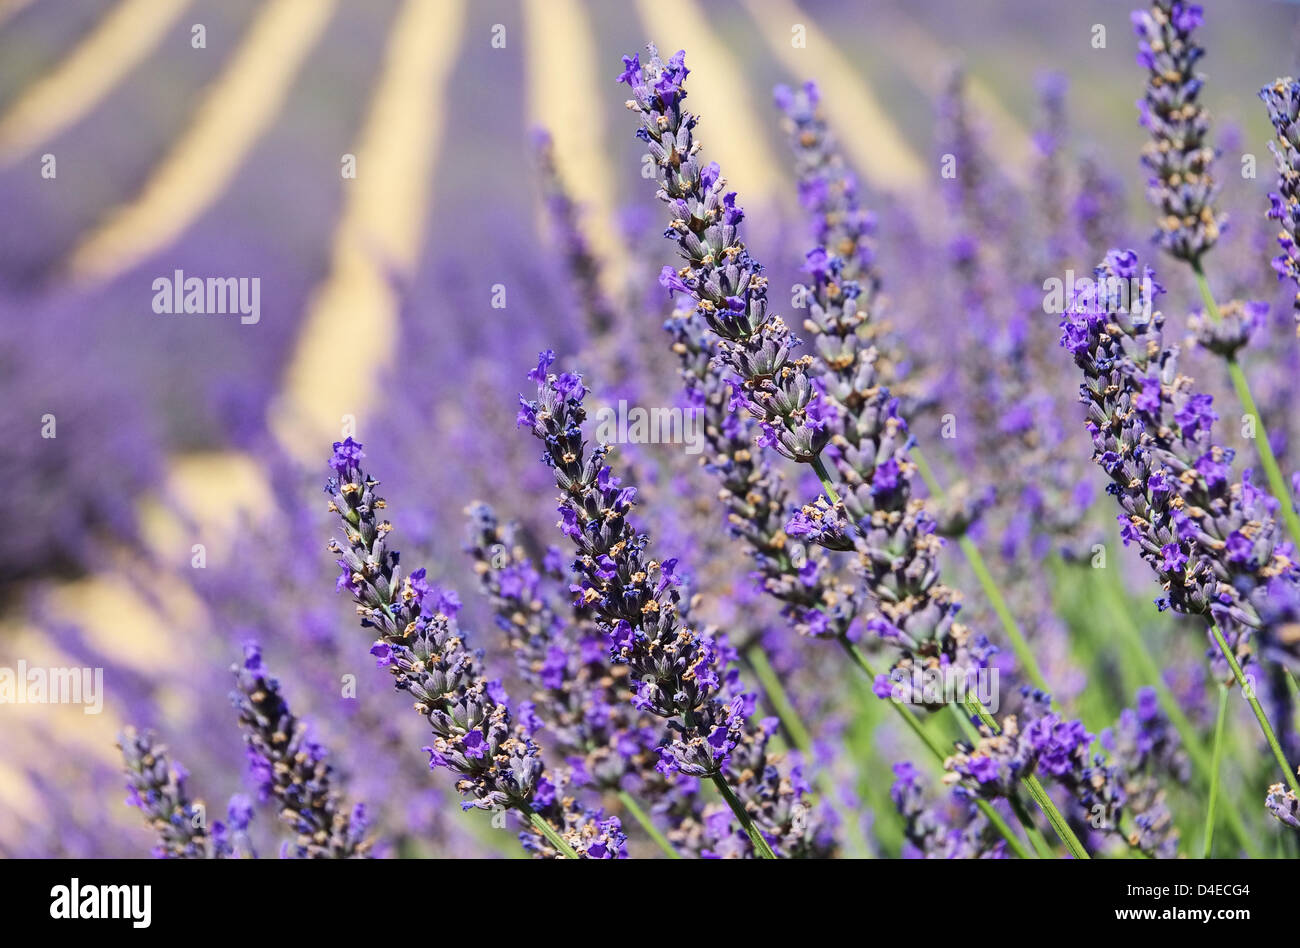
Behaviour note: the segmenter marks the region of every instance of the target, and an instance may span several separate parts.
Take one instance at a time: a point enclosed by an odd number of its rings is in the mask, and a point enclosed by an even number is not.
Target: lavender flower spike
[[[688,264],[677,271],[665,266],[659,282],[672,292],[684,292],[695,298],[699,313],[719,338],[719,357],[739,379],[738,401],[761,421],[766,442],[790,459],[815,465],[828,437],[819,414],[817,393],[807,373],[812,357],[792,358],[792,350],[798,343],[782,319],[767,312],[767,277],[739,240],[739,225],[744,216],[733,192],[727,192],[716,162],[702,168],[694,158],[700,146],[692,137],[697,118],[682,109],[686,69],[682,50],[664,64],[653,44],[649,45],[650,62],[643,68],[637,56],[624,57],[625,71],[619,78],[631,87],[634,98],[626,102],[629,109],[640,113],[641,125],[636,135],[644,141],[657,166],[658,197],[668,205],[673,219],[665,235],[676,240]]]
[[[757,830],[723,775],[729,756],[744,735],[747,699],[739,693],[725,703],[719,696],[723,683],[718,645],[711,639],[681,622],[676,558],[660,562],[647,556],[648,536],[636,532],[628,518],[637,501],[637,489],[623,486],[604,461],[610,448],[602,443],[588,453],[583,433],[585,388],[578,375],[548,373],[555,354],[548,349],[528,377],[537,383],[537,400],[520,399],[519,423],[545,444],[544,458],[561,490],[559,526],[580,553],[574,567],[582,581],[572,588],[579,602],[590,610],[609,640],[611,660],[631,667],[634,706],[666,720],[672,734],[660,748],[662,771],[712,779],[746,830],[757,852],[774,859],[770,845]]]
[[[794,556],[794,546],[784,527],[792,497],[782,472],[773,467],[764,451],[754,451],[754,420],[732,409],[731,387],[711,366],[718,346],[698,314],[677,314],[664,325],[671,334],[688,401],[702,412],[704,435],[709,450],[701,463],[720,481],[719,496],[726,508],[729,533],[746,543],[755,565],[753,575],[763,590],[785,605],[782,613],[800,634],[812,637],[844,638],[858,610],[853,584],[840,581],[821,546],[801,547],[802,557]]]
[[[626,779],[652,764],[661,726],[620,699],[626,688],[627,666],[609,667],[598,632],[589,620],[565,623],[556,614],[541,587],[543,578],[515,541],[513,525],[501,526],[489,505],[478,503],[470,505],[469,551],[482,589],[493,608],[499,627],[506,633],[522,680],[532,687],[530,712],[543,722],[557,750],[580,774],[580,782],[602,792],[623,790]]]
[[[251,771],[257,782],[261,800],[273,798],[281,805],[280,819],[298,835],[291,849],[285,851],[297,858],[356,858],[368,856],[373,841],[364,838],[366,828],[365,807],[359,803],[349,811],[335,785],[338,780],[324,747],[308,739],[306,729],[284,700],[278,680],[266,674],[259,645],[250,642],[244,646],[244,661],[231,667],[236,676],[237,690],[230,695],[244,731]]]
[[[211,838],[208,834],[202,802],[190,800],[186,785],[189,774],[182,765],[170,765],[166,747],[159,743],[152,732],[138,732],[133,728],[127,728],[119,737],[118,745],[124,759],[128,793],[127,804],[141,810],[159,838],[152,854],[159,858],[208,858],[215,854]]]
[[[1151,307],[1160,289],[1149,268],[1140,271],[1133,252],[1112,251],[1097,272],[1097,283],[1083,286],[1063,321],[1063,341],[1086,377],[1080,389],[1094,443],[1094,459],[1113,478],[1108,490],[1120,502],[1123,541],[1135,544],[1160,580],[1166,594],[1155,601],[1159,607],[1204,617],[1216,646],[1246,696],[1276,760],[1294,790],[1300,791],[1300,784],[1241,668],[1250,657],[1250,635],[1259,633],[1267,642],[1274,634],[1269,616],[1280,599],[1293,601],[1300,578],[1293,547],[1283,537],[1275,518],[1279,503],[1252,484],[1247,470],[1239,483],[1231,483],[1232,451],[1212,442],[1214,414],[1210,396],[1192,391],[1191,379],[1177,373],[1177,349],[1164,346],[1160,335],[1163,317]],[[1130,292],[1116,293],[1127,282]]]
[[[1295,302],[1296,332],[1300,335],[1300,82],[1285,76],[1260,91],[1277,134],[1277,140],[1269,143],[1279,173],[1279,191],[1269,195],[1270,208],[1266,216],[1279,222],[1280,229],[1276,240],[1283,251],[1271,261],[1280,279],[1288,278],[1298,287]]]
[[[882,320],[881,277],[876,267],[875,252],[872,242],[876,232],[876,217],[859,204],[857,179],[849,169],[819,108],[820,96],[816,83],[809,81],[796,91],[782,85],[773,90],[776,103],[785,115],[785,128],[794,153],[798,193],[802,207],[811,216],[814,245],[840,261],[840,280],[853,283],[856,294],[856,315],[853,328],[858,337],[876,348],[875,366],[877,382],[898,390],[903,358],[901,343]],[[834,350],[839,341],[833,334],[827,344],[818,336],[818,346],[831,361],[842,354]],[[816,335],[825,330],[810,320],[804,328]]]
[[[1163,316],[1153,306],[1162,289],[1150,268],[1140,268],[1133,251],[1110,251],[1093,284],[1084,286],[1064,318],[1062,342],[1085,374],[1080,397],[1088,407],[1088,427],[1094,441],[1094,460],[1113,478],[1108,490],[1120,502],[1123,542],[1136,544],[1166,590],[1157,605],[1205,617],[1220,626],[1242,662],[1248,660],[1247,637],[1262,626],[1274,580],[1293,585],[1300,580],[1292,546],[1285,541],[1275,517],[1277,502],[1252,484],[1247,470],[1239,483],[1231,483],[1233,452],[1213,442],[1212,398],[1192,390],[1192,380],[1177,371],[1178,350],[1162,343]]]
[[[515,724],[500,682],[488,680],[479,669],[482,654],[469,649],[455,621],[458,600],[428,584],[423,568],[403,576],[397,553],[386,546],[393,525],[377,516],[387,505],[376,493],[379,482],[361,469],[362,445],[350,439],[335,443],[330,465],[335,473],[325,488],[331,497],[330,509],[341,517],[347,545],[331,540],[330,547],[343,571],[336,587],[352,592],[363,627],[375,629],[379,636],[370,651],[392,676],[398,689],[412,694],[415,710],[428,720],[435,741],[423,749],[430,754],[430,769],[443,767],[458,775],[457,788],[467,799],[462,808],[513,809],[522,813],[553,848],[539,850],[545,854],[610,858],[622,856],[624,839],[617,819],[607,820],[579,808],[575,800],[556,794],[556,781],[545,777],[539,749],[521,726]]]
[[[913,662],[950,666],[965,674],[985,665],[991,650],[985,639],[954,620],[959,606],[956,595],[939,582],[938,555],[942,544],[933,517],[910,490],[914,466],[907,457],[908,430],[888,389],[878,384],[870,344],[857,333],[865,318],[857,309],[858,283],[840,278],[844,262],[821,248],[809,254],[806,269],[814,280],[810,301],[811,324],[818,330],[818,357],[787,358],[795,341],[780,319],[767,314],[766,279],[739,239],[740,214],[715,165],[700,169],[695,157],[700,145],[691,138],[696,118],[681,108],[686,70],[680,53],[665,65],[650,46],[651,60],[643,69],[635,57],[624,57],[628,68],[622,77],[636,96],[627,106],[642,116],[638,132],[658,166],[659,198],[667,203],[674,217],[665,235],[676,242],[689,264],[679,272],[665,267],[660,283],[695,300],[699,317],[718,338],[719,361],[740,378],[737,401],[758,417],[764,433],[757,443],[814,466],[831,500],[803,507],[784,527],[789,536],[839,551],[857,550],[864,569],[863,585],[879,613],[867,621],[868,629],[899,644],[904,655],[894,669],[902,679]],[[819,455],[829,439],[836,447],[833,458],[841,477],[845,498],[839,499]],[[835,367],[814,382],[811,369],[819,362]],[[876,685],[887,696],[894,689],[888,679]]]
[[[1180,0],[1153,0],[1149,9],[1133,11],[1131,19],[1139,41],[1138,64],[1150,70],[1144,98],[1138,102],[1141,124],[1151,132],[1151,140],[1143,147],[1142,162],[1149,171],[1148,199],[1161,212],[1154,240],[1175,257],[1196,265],[1203,254],[1215,244],[1227,219],[1212,208],[1218,190],[1211,168],[1217,152],[1206,140],[1209,127],[1208,114],[1198,100],[1204,77],[1194,70],[1205,50],[1196,44],[1191,34],[1203,21],[1203,7]]]

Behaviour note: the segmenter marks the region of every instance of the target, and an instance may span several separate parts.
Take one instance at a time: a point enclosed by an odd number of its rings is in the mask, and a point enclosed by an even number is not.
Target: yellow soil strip
[[[441,101],[461,43],[464,0],[408,0],[390,33],[385,64],[356,153],[357,178],[343,182],[348,191],[343,213],[335,234],[329,274],[314,295],[269,424],[291,454],[304,462],[319,461],[329,441],[337,438],[343,414],[360,417],[375,401],[375,373],[391,362],[395,351],[399,300],[389,276],[412,277],[418,260],[437,153],[447,115]]]
[[[0,26],[2,26],[16,14],[30,5],[31,0],[0,0]]]
[[[110,279],[171,243],[219,198],[252,148],[280,112],[302,64],[322,34],[335,8],[334,0],[275,0],[264,6],[195,113],[192,123],[175,143],[134,200],[110,212],[105,221],[76,247],[67,266],[73,279],[81,281]]]
[[[801,10],[788,0],[741,0],[754,20],[773,55],[783,64],[796,84],[810,78],[817,80],[822,91],[822,108],[846,155],[874,185],[888,189],[907,189],[920,186],[926,177],[923,159],[909,143],[889,114],[876,97],[868,83],[816,24],[809,13]],[[802,24],[807,46],[799,49],[792,45],[792,26]]]
[[[977,121],[985,126],[988,147],[997,152],[1000,168],[1012,181],[1023,184],[1028,180],[1034,154],[1032,135],[1022,120],[1010,110],[989,86],[967,70],[965,78],[966,91]],[[891,63],[922,91],[936,97],[943,91],[938,85],[945,73],[936,70],[936,64],[961,65],[962,53],[946,46],[905,14],[890,14],[880,30],[887,37]]]
[[[189,4],[190,0],[121,0],[81,43],[48,74],[31,85],[0,120],[0,168],[9,165],[70,126],[87,114],[134,68],[153,51]]]
[[[290,417],[331,430],[338,423],[336,406],[323,407],[336,391],[367,392],[370,367],[391,355],[396,329],[396,301],[384,275],[390,268],[406,276],[414,271],[441,122],[438,106],[460,38],[464,1],[408,0],[390,35],[384,72],[358,149],[358,175],[336,235],[332,272],[318,291],[287,381],[286,402],[300,411],[279,414],[280,436],[314,460],[322,448],[316,430],[287,424]],[[175,565],[175,572],[153,584],[162,607],[147,603],[132,587],[127,564],[86,579],[62,584],[51,593],[50,608],[56,618],[79,623],[90,641],[130,667],[155,672],[168,655],[187,654],[174,645],[208,621],[203,606],[184,581],[193,542],[206,544],[210,564],[220,558],[237,512],[265,511],[265,480],[256,461],[241,452],[182,456],[172,461],[163,493],[172,497],[195,523],[191,528],[155,500],[142,505],[141,522],[149,546]],[[53,722],[60,741],[107,760],[116,759],[111,737],[119,725],[106,706],[89,734],[79,708]],[[0,802],[34,817],[41,805],[18,768],[0,765]],[[23,657],[39,645],[39,632],[33,628],[5,629],[6,654]],[[162,695],[169,720],[182,730],[188,713],[175,696]],[[338,402],[359,413],[363,400],[359,394]],[[340,338],[347,340],[347,360],[333,355]],[[49,653],[46,664],[73,664]],[[17,760],[34,761],[34,754],[15,755]]]
[[[610,165],[609,130],[606,125],[608,100],[618,95],[614,78],[618,72],[618,61],[601,61],[587,15],[577,0],[524,0],[523,8],[526,31],[526,77],[527,113],[530,126],[545,128],[552,136],[557,165],[567,188],[585,212],[581,223],[603,265],[606,292],[615,292],[621,287],[629,268],[624,242],[619,238],[616,224],[618,203],[615,176]]]
[[[751,205],[769,201],[785,202],[788,179],[770,151],[770,143],[777,140],[771,129],[776,122],[765,102],[757,103],[750,87],[744,81],[742,64],[716,35],[696,0],[637,0],[637,7],[646,37],[657,41],[664,58],[685,47],[693,79],[689,84],[689,109],[702,117],[697,130],[706,160],[717,160],[732,190],[737,190],[742,204]]]

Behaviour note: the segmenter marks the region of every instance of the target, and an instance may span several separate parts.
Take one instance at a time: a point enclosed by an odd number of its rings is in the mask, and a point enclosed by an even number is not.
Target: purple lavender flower
[[[901,381],[902,356],[899,341],[886,333],[884,324],[876,315],[881,281],[875,265],[876,254],[871,242],[876,232],[876,217],[860,205],[856,178],[848,168],[819,109],[820,94],[815,83],[810,81],[797,91],[781,85],[775,89],[775,101],[785,115],[785,127],[795,155],[796,182],[801,204],[811,220],[815,249],[808,254],[805,270],[815,276],[829,266],[831,257],[839,259],[838,277],[854,285],[860,324],[857,336],[877,349],[876,371],[881,383],[897,389]]]
[[[979,741],[959,743],[957,752],[945,764],[945,780],[986,799],[1011,796],[1016,781],[1032,774],[1056,783],[1073,798],[1077,810],[1066,814],[1092,829],[1150,855],[1172,858],[1177,855],[1178,837],[1158,778],[1163,776],[1185,783],[1187,765],[1167,722],[1152,703],[1154,693],[1140,693],[1138,711],[1125,711],[1116,728],[1105,731],[1100,742],[1114,755],[1089,754],[1095,738],[1079,720],[1066,718],[1052,709],[1050,696],[1024,685],[1020,715],[1008,715],[997,732],[982,726]],[[1131,815],[1133,829],[1126,832],[1122,822]]]
[[[922,661],[974,668],[986,661],[988,646],[953,619],[958,607],[954,594],[936,582],[939,541],[931,515],[910,497],[911,463],[906,459],[907,429],[888,390],[875,384],[873,360],[861,357],[869,347],[857,336],[856,283],[840,284],[840,262],[825,252],[814,254],[808,268],[814,283],[811,309],[816,323],[837,329],[818,358],[787,359],[795,341],[780,319],[767,313],[766,279],[739,239],[741,216],[716,164],[700,167],[692,134],[697,118],[682,109],[682,53],[665,65],[651,45],[649,64],[623,74],[634,93],[627,106],[642,117],[638,133],[658,167],[659,199],[669,205],[672,221],[666,235],[677,243],[688,264],[678,272],[666,267],[660,282],[692,296],[701,320],[717,336],[718,360],[737,377],[738,399],[758,420],[768,436],[758,441],[786,456],[813,465],[822,477],[820,453],[830,434],[838,435],[833,459],[841,475],[846,497],[807,505],[786,524],[786,533],[837,550],[857,549],[864,564],[864,586],[890,626],[904,631],[900,641]],[[819,358],[836,367],[837,375],[826,374],[825,394],[835,414],[808,410],[823,394],[809,371]],[[673,96],[666,100],[655,91],[664,73],[673,73]]]
[[[797,342],[780,317],[767,313],[767,277],[739,240],[739,225],[745,216],[715,163],[701,167],[695,156],[698,150],[692,135],[697,118],[682,109],[686,71],[683,51],[664,64],[651,44],[649,61],[643,68],[636,57],[625,57],[627,68],[620,79],[630,85],[634,98],[628,101],[628,108],[641,114],[641,125],[637,133],[656,162],[660,199],[669,206],[671,222],[667,235],[676,241],[688,265],[678,270],[665,266],[659,280],[671,292],[687,292],[696,300],[698,312],[719,338],[719,357],[737,378],[740,402],[764,425],[774,447],[789,458],[812,463],[826,443],[825,427],[809,414],[809,405],[816,393],[806,373],[810,358],[791,358]]]
[[[252,802],[245,794],[233,794],[227,804],[227,822],[215,821],[212,828],[212,836],[215,851],[228,858],[256,858],[257,854],[250,839],[248,830],[254,815]]]
[[[1198,100],[1204,77],[1195,70],[1204,52],[1191,34],[1204,20],[1201,6],[1176,0],[1154,0],[1148,9],[1133,11],[1132,23],[1139,40],[1138,64],[1150,70],[1145,95],[1138,103],[1141,124],[1151,133],[1151,139],[1142,149],[1142,162],[1150,173],[1147,198],[1161,213],[1154,239],[1173,256],[1196,265],[1203,254],[1217,242],[1227,216],[1216,213],[1212,205],[1218,191],[1211,169],[1217,152],[1208,142],[1209,115]]]
[[[1161,780],[1184,785],[1190,778],[1189,761],[1170,722],[1160,709],[1155,689],[1147,687],[1138,690],[1135,708],[1123,709],[1115,726],[1101,732],[1100,742],[1111,754],[1123,787],[1126,812],[1132,813],[1135,827],[1130,843],[1149,854],[1171,859],[1177,855],[1178,835],[1166,802]]]
[[[1087,752],[1092,738],[1078,721],[1064,719],[1057,713],[1050,710],[1050,698],[1044,694],[1025,688],[1026,702],[1021,716],[1006,715],[997,731],[981,724],[979,741],[959,743],[956,753],[945,762],[945,781],[959,783],[972,793],[988,799],[1013,797],[1018,781],[1037,774],[1064,782],[1079,774],[1087,762]]]
[[[297,834],[290,852],[297,858],[350,858],[367,856],[373,841],[366,839],[365,807],[359,803],[350,810],[337,788],[338,779],[325,748],[307,737],[307,730],[282,697],[280,682],[266,673],[260,647],[255,642],[244,645],[244,660],[232,666],[238,688],[230,697],[238,712],[252,772],[256,779],[261,800],[276,799],[281,820]]]
[[[1265,804],[1266,808],[1279,822],[1300,832],[1300,804],[1295,791],[1280,783],[1271,786],[1266,796]]]
[[[675,316],[665,325],[672,336],[688,401],[700,409],[707,451],[701,463],[722,484],[718,495],[727,510],[726,526],[733,536],[745,542],[754,561],[753,578],[761,588],[784,605],[783,614],[799,633],[815,637],[840,637],[846,635],[856,612],[853,585],[840,582],[821,547],[793,543],[785,523],[792,500],[784,478],[754,446],[757,425],[751,417],[734,409],[732,388],[711,366],[717,348],[700,316],[692,314]]]
[[[1177,371],[1178,350],[1162,341],[1163,316],[1152,307],[1162,290],[1150,268],[1140,269],[1133,251],[1112,251],[1097,271],[1097,282],[1083,286],[1063,322],[1062,342],[1085,374],[1079,393],[1088,408],[1088,428],[1093,437],[1095,461],[1112,477],[1109,491],[1121,505],[1121,539],[1137,546],[1165,589],[1157,605],[1209,618],[1220,626],[1240,661],[1248,660],[1247,637],[1261,627],[1270,581],[1296,584],[1298,575],[1291,545],[1284,540],[1274,516],[1277,502],[1252,484],[1249,470],[1234,484],[1231,478],[1232,451],[1213,442],[1214,415],[1209,396],[1191,390],[1192,380]],[[1122,302],[1117,290],[1124,286],[1134,288]]]
[[[671,771],[709,778],[719,774],[743,727],[743,699],[725,705],[716,698],[721,682],[716,642],[679,623],[677,560],[657,561],[643,556],[649,538],[635,533],[627,518],[637,501],[637,488],[625,486],[604,461],[609,449],[601,444],[588,454],[583,436],[585,387],[561,375],[530,373],[538,381],[537,400],[525,403],[520,420],[531,420],[530,431],[546,445],[545,459],[562,491],[560,528],[572,540],[580,555],[574,566],[582,581],[572,588],[579,603],[589,608],[609,640],[611,659],[630,666],[635,706],[668,720],[676,736],[661,747],[662,765]],[[543,365],[549,367],[553,354],[543,353]]]
[[[1262,89],[1260,93],[1277,134],[1276,140],[1269,143],[1279,175],[1278,191],[1269,194],[1270,206],[1266,217],[1278,221],[1280,229],[1276,239],[1282,252],[1271,260],[1280,280],[1288,278],[1298,287],[1295,302],[1296,332],[1300,335],[1300,83],[1290,77],[1285,77]]]
[[[622,855],[623,836],[617,821],[580,809],[573,799],[554,792],[558,782],[545,776],[539,748],[514,720],[499,682],[488,680],[477,667],[482,654],[469,650],[454,618],[454,599],[425,583],[423,569],[402,576],[398,554],[386,546],[391,524],[377,516],[387,505],[376,493],[379,482],[365,474],[359,463],[361,446],[350,439],[335,444],[330,466],[338,476],[329,480],[330,508],[342,521],[347,546],[331,540],[330,547],[344,571],[340,584],[354,595],[363,627],[375,629],[379,637],[370,650],[380,667],[387,667],[397,687],[415,698],[415,709],[428,721],[435,740],[427,748],[431,769],[446,768],[458,775],[457,788],[466,799],[463,808],[513,809],[528,817],[552,849],[525,831],[526,844],[543,855],[562,855],[557,839],[574,852],[596,858],[616,858]]]
[[[214,850],[207,828],[204,804],[190,799],[187,786],[188,773],[182,765],[170,763],[166,749],[152,732],[138,732],[133,728],[128,728],[119,735],[118,746],[123,756],[128,789],[127,804],[140,809],[158,838],[152,854],[159,858],[209,858],[222,853]]]
[[[470,506],[468,551],[501,630],[508,636],[522,679],[533,688],[530,712],[549,733],[549,745],[581,775],[577,782],[601,791],[622,789],[628,776],[653,767],[655,749],[662,741],[662,725],[652,716],[635,711],[623,698],[627,690],[628,665],[608,665],[601,633],[587,617],[576,615],[567,623],[554,611],[542,586],[544,579],[515,539],[513,526],[501,527],[490,507],[479,502]],[[638,796],[646,798],[644,785]]]
[[[953,859],[966,858],[1007,858],[1007,844],[975,804],[971,795],[963,786],[953,787],[946,799],[928,800],[926,784],[914,766],[907,760],[893,765],[895,780],[890,789],[890,795],[899,814],[904,819],[904,833],[910,849],[904,849],[904,857]]]
[[[628,518],[637,501],[637,488],[624,485],[605,461],[610,448],[602,443],[588,452],[583,430],[585,387],[577,376],[548,372],[555,356],[547,350],[529,378],[537,383],[537,399],[521,401],[520,421],[546,446],[543,457],[561,491],[559,525],[579,554],[572,567],[580,581],[571,587],[577,603],[589,610],[608,640],[610,660],[631,668],[632,705],[666,720],[671,734],[659,748],[662,772],[711,779],[743,826],[755,850],[770,859],[775,855],[764,828],[756,826],[749,802],[738,800],[724,773],[732,752],[743,740],[752,701],[727,674],[719,643],[683,622],[677,559],[658,560],[648,555],[649,537],[635,530]],[[725,679],[729,682],[730,700],[721,698]]]

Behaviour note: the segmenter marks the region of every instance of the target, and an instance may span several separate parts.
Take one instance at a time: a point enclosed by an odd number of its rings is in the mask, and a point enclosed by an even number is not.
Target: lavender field
[[[945,0],[0,0],[0,427],[10,525],[0,546],[0,856],[10,858],[1165,859],[1300,858],[1300,416],[1293,410],[1300,359],[1300,41],[1300,5],[1274,0],[1229,3]]]

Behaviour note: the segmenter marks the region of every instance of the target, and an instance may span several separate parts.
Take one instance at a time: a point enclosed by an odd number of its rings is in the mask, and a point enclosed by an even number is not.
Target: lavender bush
[[[1205,103],[1226,81],[1203,73],[1205,10],[1182,0],[1156,0],[1132,14],[1140,149],[1126,165],[1075,125],[1076,104],[1096,90],[1055,72],[1024,83],[1026,158],[1016,167],[971,69],[944,64],[922,188],[875,179],[852,146],[888,130],[844,123],[836,83],[778,84],[758,122],[771,141],[727,141],[748,124],[747,103],[706,104],[716,65],[656,48],[626,56],[591,94],[626,109],[638,154],[612,153],[608,183],[570,150],[574,128],[514,128],[513,58],[475,136],[458,127],[445,140],[436,230],[423,260],[394,261],[350,231],[334,264],[384,315],[343,328],[321,396],[356,396],[354,350],[392,354],[360,367],[373,390],[306,461],[277,434],[275,382],[329,255],[267,257],[266,327],[245,372],[200,378],[207,398],[154,418],[141,391],[209,343],[216,363],[243,344],[166,330],[190,356],[133,374],[118,338],[72,347],[77,313],[93,303],[122,316],[136,272],[77,293],[45,288],[78,228],[62,217],[0,267],[0,357],[12,393],[0,429],[16,450],[10,502],[24,518],[3,555],[0,697],[9,704],[16,661],[101,668],[110,684],[106,723],[76,780],[46,747],[69,746],[82,721],[53,713],[25,718],[0,780],[25,805],[0,808],[0,854],[190,858],[528,857],[541,859],[1140,858],[1300,855],[1300,464],[1293,402],[1300,321],[1300,84],[1288,76],[1264,84],[1242,128],[1212,119]],[[189,507],[176,451],[221,451],[230,480]],[[105,634],[98,613],[123,603],[162,636],[135,650]],[[480,201],[491,127],[506,122],[519,164]],[[738,192],[728,180],[763,180],[743,159],[758,152],[785,171],[786,193]],[[1270,128],[1273,169],[1236,181],[1235,158],[1261,149]],[[622,212],[618,242],[593,225],[611,183]],[[14,218],[35,228],[42,197],[14,183]],[[445,82],[453,102],[483,64],[470,51]],[[87,384],[50,389],[46,363],[72,349],[63,373]],[[180,255],[205,247],[206,220],[173,244]],[[27,429],[48,410],[59,429],[34,447]],[[58,142],[60,152],[104,136],[94,123]],[[217,260],[252,263],[249,248],[232,236]],[[332,191],[307,220],[323,226],[341,195]],[[1129,212],[1125,192],[1143,192],[1154,214]],[[378,48],[381,30],[359,29],[357,50]],[[119,160],[139,178],[148,162],[134,150]],[[350,81],[366,78],[360,51],[345,61]],[[346,34],[369,21],[350,12],[332,27]],[[295,150],[284,133],[257,160]],[[651,433],[633,424],[632,411],[665,422]]]

